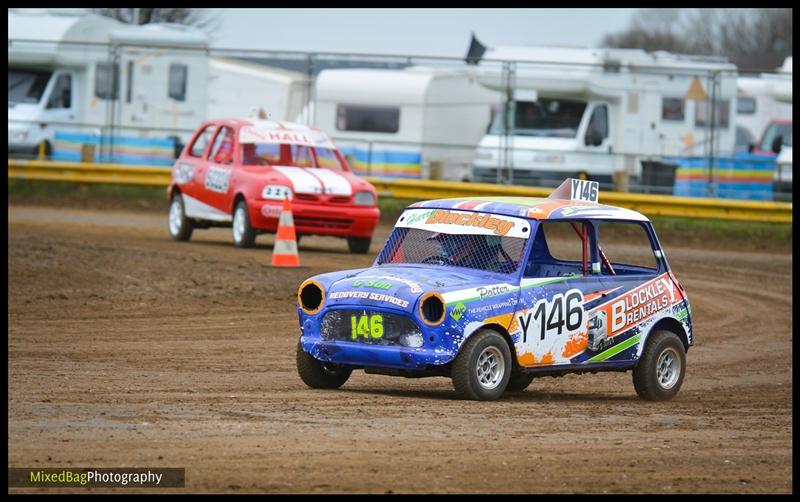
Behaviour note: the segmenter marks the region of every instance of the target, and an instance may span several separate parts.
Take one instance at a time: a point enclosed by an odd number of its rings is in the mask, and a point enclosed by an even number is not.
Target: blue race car
[[[569,178],[547,198],[506,197],[434,200],[414,203],[403,211],[385,245],[370,268],[320,274],[303,281],[298,291],[298,310],[301,334],[297,349],[297,369],[302,380],[312,388],[338,388],[346,382],[353,370],[409,377],[450,376],[457,393],[466,399],[493,400],[505,393],[525,390],[536,376],[605,371],[632,371],[635,390],[643,400],[669,400],[677,394],[685,375],[686,352],[693,343],[690,306],[685,291],[672,272],[649,220],[639,212],[597,203],[598,183]],[[631,246],[637,236],[644,246],[634,255]]]

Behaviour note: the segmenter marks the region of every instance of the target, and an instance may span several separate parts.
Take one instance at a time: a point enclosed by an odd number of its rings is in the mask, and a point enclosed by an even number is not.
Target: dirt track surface
[[[355,373],[339,391],[309,390],[296,375],[294,357],[299,329],[294,305],[296,288],[305,277],[327,271],[368,266],[390,229],[382,225],[369,255],[348,255],[344,241],[318,237],[304,238],[299,248],[304,269],[269,269],[273,236],[259,236],[255,250],[234,249],[227,229],[196,231],[190,243],[176,243],[167,236],[166,214],[76,210],[11,205],[8,217],[9,467],[186,467],[188,492],[573,492],[584,493],[769,492],[788,493],[792,491],[791,254],[763,254],[681,248],[678,242],[663,242],[671,263],[691,298],[697,343],[687,354],[687,375],[679,395],[669,403],[647,403],[637,398],[628,372],[537,379],[526,392],[494,402],[457,401],[448,378],[407,379]]]

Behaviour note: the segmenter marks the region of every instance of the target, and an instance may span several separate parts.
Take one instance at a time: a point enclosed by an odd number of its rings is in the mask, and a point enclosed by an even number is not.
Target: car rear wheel
[[[180,241],[188,241],[192,234],[194,227],[192,220],[186,217],[184,207],[182,196],[180,193],[176,193],[172,198],[170,203],[168,215],[168,226],[171,237],[175,240]]]
[[[532,374],[512,372],[509,382],[506,388],[506,392],[520,392],[525,390],[532,382],[534,380],[534,376]]]
[[[684,379],[686,363],[684,345],[677,335],[669,331],[662,330],[652,333],[648,338],[643,352],[638,364],[633,371],[633,382],[637,393],[642,399],[654,401],[665,401],[673,398],[679,390]]]
[[[252,247],[255,241],[256,233],[255,229],[251,226],[247,206],[245,200],[241,200],[236,204],[233,216],[232,229],[233,241],[236,246],[242,248]]]
[[[302,381],[308,386],[312,388],[323,389],[333,389],[341,387],[349,378],[352,372],[351,368],[346,367],[332,363],[324,363],[314,358],[302,349],[302,345],[298,342],[296,354],[296,362],[298,373]]]
[[[463,399],[482,400],[494,400],[499,398],[505,390],[510,379],[512,366],[510,349],[504,338],[496,332],[489,329],[483,329],[473,335],[465,342],[453,364],[452,371],[452,381],[457,394]]]
[[[371,237],[361,238],[363,237],[348,237],[347,240],[350,253],[357,254],[366,254],[369,250],[371,243]]]

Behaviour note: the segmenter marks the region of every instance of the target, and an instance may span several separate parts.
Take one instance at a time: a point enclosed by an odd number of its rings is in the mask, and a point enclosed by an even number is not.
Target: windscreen
[[[517,271],[523,256],[527,238],[478,234],[451,234],[416,228],[395,228],[378,258],[377,264],[427,264],[448,267],[461,267],[491,272],[510,273]]]
[[[583,102],[557,99],[541,99],[535,102],[527,101],[514,101],[509,104],[508,113],[508,121],[512,135],[530,136],[572,138],[576,137],[579,125],[587,105]],[[503,113],[499,113],[495,117],[490,129],[490,134],[504,134],[505,128]]]
[[[29,103],[34,104],[39,102],[43,94],[51,75],[51,72],[30,70],[16,70],[8,69],[8,100],[9,104],[24,103]]]
[[[782,145],[788,146],[792,146],[792,124],[783,124],[774,123],[769,126],[765,133],[761,142],[760,149],[764,151],[769,151],[772,149],[773,143],[778,136],[782,136]]]
[[[324,168],[336,171],[341,171],[345,170],[334,150],[329,148],[292,144],[264,143],[245,143],[241,145],[242,156],[242,164],[252,166],[291,166],[305,168]]]

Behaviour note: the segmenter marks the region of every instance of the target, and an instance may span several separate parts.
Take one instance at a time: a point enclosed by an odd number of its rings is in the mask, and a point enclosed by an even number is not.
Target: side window
[[[126,76],[127,80],[126,93],[126,103],[132,103],[132,97],[133,79],[134,65],[134,61],[128,61],[127,63]]]
[[[749,97],[740,97],[737,101],[737,113],[741,115],[750,115],[755,114],[756,110],[756,99]]]
[[[608,110],[606,105],[598,105],[593,111],[586,131],[585,144],[592,146],[599,146],[604,139],[608,137]]]
[[[208,144],[209,143],[215,127],[214,125],[209,125],[198,135],[196,140],[192,145],[189,151],[189,155],[195,157],[202,157]]]
[[[658,268],[658,264],[647,233],[643,225],[636,222],[603,221],[599,225],[599,246],[602,252],[601,261],[604,256],[610,263],[615,275],[648,274],[655,274]],[[612,275],[606,266],[601,266],[602,275]]]
[[[186,93],[188,69],[186,65],[183,64],[171,63],[169,69],[168,96],[178,101],[186,101]]]
[[[681,122],[685,120],[685,101],[681,98],[662,98],[662,113],[661,118],[665,121],[677,121]]]
[[[229,164],[233,163],[234,136],[233,129],[226,127],[222,127],[217,134],[212,147],[209,157],[213,162],[223,164]]]
[[[63,73],[58,76],[56,83],[50,96],[47,105],[47,109],[52,109],[71,108],[71,74]]]
[[[697,101],[695,108],[695,127],[708,127],[710,124],[710,119],[711,111],[710,102],[706,101]],[[716,127],[725,128],[729,127],[729,121],[730,101],[726,100],[716,100],[715,121]]]
[[[395,133],[399,131],[399,123],[400,109],[396,107],[382,107],[339,105],[337,107],[337,114],[336,129],[343,131],[355,131],[372,132]]]
[[[525,277],[560,277],[573,274],[583,274],[583,257],[585,251],[588,265],[590,260],[588,243],[591,227],[583,222],[544,221],[539,224],[534,240],[532,251],[525,269]],[[579,232],[587,235],[585,246]]]
[[[95,71],[95,96],[101,99],[108,100],[117,100],[118,92],[119,69],[118,64],[108,63],[97,63]]]

